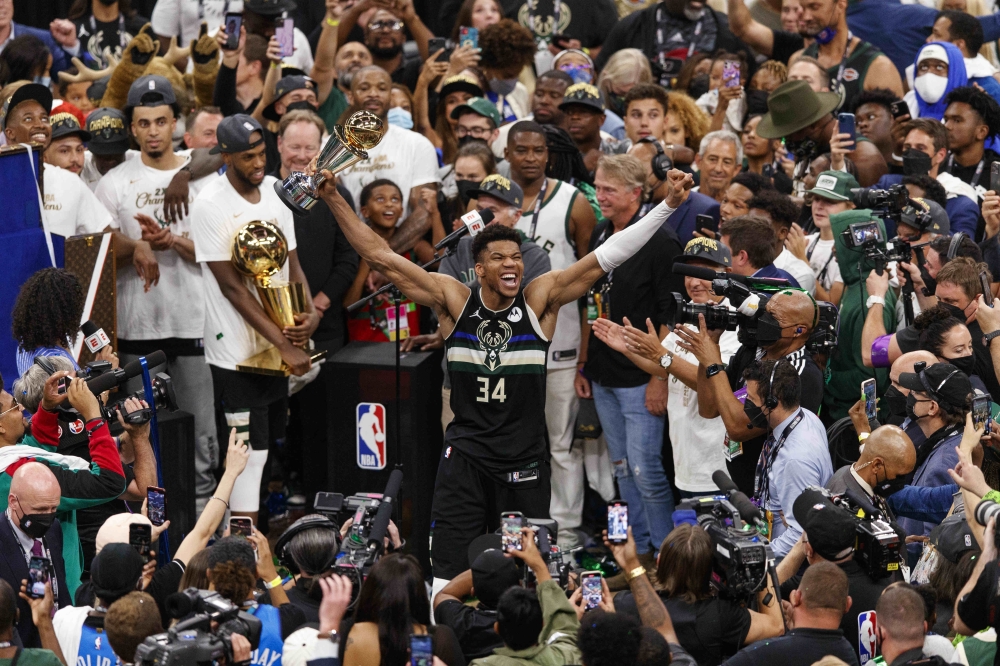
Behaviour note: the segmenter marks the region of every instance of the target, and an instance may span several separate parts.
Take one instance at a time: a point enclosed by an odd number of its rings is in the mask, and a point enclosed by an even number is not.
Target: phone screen
[[[862,382],[861,388],[862,390],[862,398],[865,402],[865,410],[866,416],[870,421],[876,419],[876,383],[875,379],[869,379]]]
[[[165,490],[154,486],[147,486],[147,515],[151,523],[156,526],[162,526],[166,519],[165,496]]]
[[[737,61],[726,60],[724,62],[722,76],[722,86],[728,88],[739,87],[740,83],[740,63]]]
[[[227,38],[225,50],[234,50],[238,48],[241,28],[242,24],[242,13],[227,13],[225,19],[226,32]]]
[[[581,579],[582,595],[587,611],[596,608],[600,605],[603,593],[602,586],[602,575],[598,572],[581,573]]]
[[[838,133],[843,134],[849,134],[852,141],[856,141],[856,131],[855,114],[851,113],[840,113],[838,116]]]
[[[251,519],[247,517],[230,517],[230,535],[248,538],[253,534],[253,524]]]
[[[280,50],[279,55],[283,58],[291,57],[294,53],[294,20],[290,18],[278,18],[276,22],[275,36],[279,43]]]
[[[989,434],[990,430],[990,396],[981,396],[973,399],[972,404],[972,419],[974,427],[981,425],[985,426],[985,434]]]
[[[891,103],[891,111],[894,118],[899,118],[903,116],[909,115],[909,109],[907,104],[903,101],[896,101]]]
[[[429,635],[423,635],[411,634],[410,639],[410,662],[411,666],[432,666],[433,660],[433,650],[432,637]]]
[[[473,48],[478,48],[478,29],[473,27],[460,27],[459,44],[461,46],[469,46]]]
[[[502,539],[502,544],[504,552],[509,552],[515,550],[522,550],[522,536],[521,531],[523,524],[523,516],[516,514],[504,514],[502,517],[502,531],[501,535]]]
[[[45,587],[49,580],[50,563],[48,559],[43,557],[31,557],[29,565],[28,580],[28,593],[31,598],[42,598],[45,594]]]
[[[1000,194],[1000,162],[993,162],[991,165],[990,186],[990,190]]]
[[[982,271],[979,276],[985,304],[992,308],[994,305],[994,299],[989,279],[986,272]]]
[[[151,526],[143,523],[134,523],[129,526],[129,543],[143,558],[144,563],[149,561],[149,556],[151,540]]]
[[[609,541],[616,543],[621,543],[627,541],[628,529],[628,506],[626,502],[620,501],[614,501],[608,504],[607,517],[608,528],[607,528]]]

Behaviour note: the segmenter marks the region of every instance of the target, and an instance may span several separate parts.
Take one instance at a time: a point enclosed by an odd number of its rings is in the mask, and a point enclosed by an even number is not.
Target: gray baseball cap
[[[229,153],[237,153],[252,149],[263,142],[263,130],[259,122],[247,114],[236,114],[225,118],[219,123],[216,129],[218,144],[210,150],[210,154]],[[259,132],[262,137],[258,140],[251,143],[251,137],[254,132]]]
[[[177,100],[171,84],[165,77],[154,75],[145,75],[134,81],[129,90],[127,98],[126,108],[133,108],[139,106],[145,106],[149,107],[176,104]]]

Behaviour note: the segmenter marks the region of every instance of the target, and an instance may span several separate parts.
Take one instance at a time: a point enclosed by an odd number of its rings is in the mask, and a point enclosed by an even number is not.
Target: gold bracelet
[[[630,581],[643,575],[646,573],[645,567],[641,565],[631,570],[625,574],[625,578],[626,582],[630,582]]]
[[[339,19],[333,20],[328,17],[330,16],[327,16],[325,20],[327,25],[328,25],[332,27],[337,27],[341,24]]]

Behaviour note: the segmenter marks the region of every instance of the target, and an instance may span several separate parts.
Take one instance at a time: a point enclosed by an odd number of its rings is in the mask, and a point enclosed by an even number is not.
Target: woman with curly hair
[[[699,151],[701,139],[708,133],[710,124],[709,118],[696,104],[692,98],[681,92],[669,92],[666,118],[664,124],[664,134],[663,139],[666,144],[683,145],[689,148],[696,153]]]
[[[528,115],[530,108],[529,91],[518,79],[523,69],[532,65],[537,48],[532,32],[511,19],[504,19],[480,32],[479,41],[481,59],[479,66],[488,81],[489,89],[486,93],[486,98],[496,104],[501,116],[501,124],[512,122]]]
[[[71,272],[57,268],[47,268],[36,272],[22,285],[12,312],[12,332],[19,345],[16,362],[19,375],[23,375],[31,366],[36,356],[64,356],[73,363],[74,368],[78,368],[70,347],[79,329],[84,305],[84,295],[78,278]]]

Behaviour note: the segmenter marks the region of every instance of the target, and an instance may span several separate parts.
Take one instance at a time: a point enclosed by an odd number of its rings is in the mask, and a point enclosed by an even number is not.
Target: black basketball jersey
[[[526,304],[522,289],[508,308],[496,313],[482,304],[479,286],[473,289],[454,330],[446,341],[447,365],[451,383],[451,407],[455,416],[445,435],[445,447],[454,447],[477,464],[492,472],[507,472],[547,458],[545,412],[547,351],[550,343],[542,334],[536,317]]]

